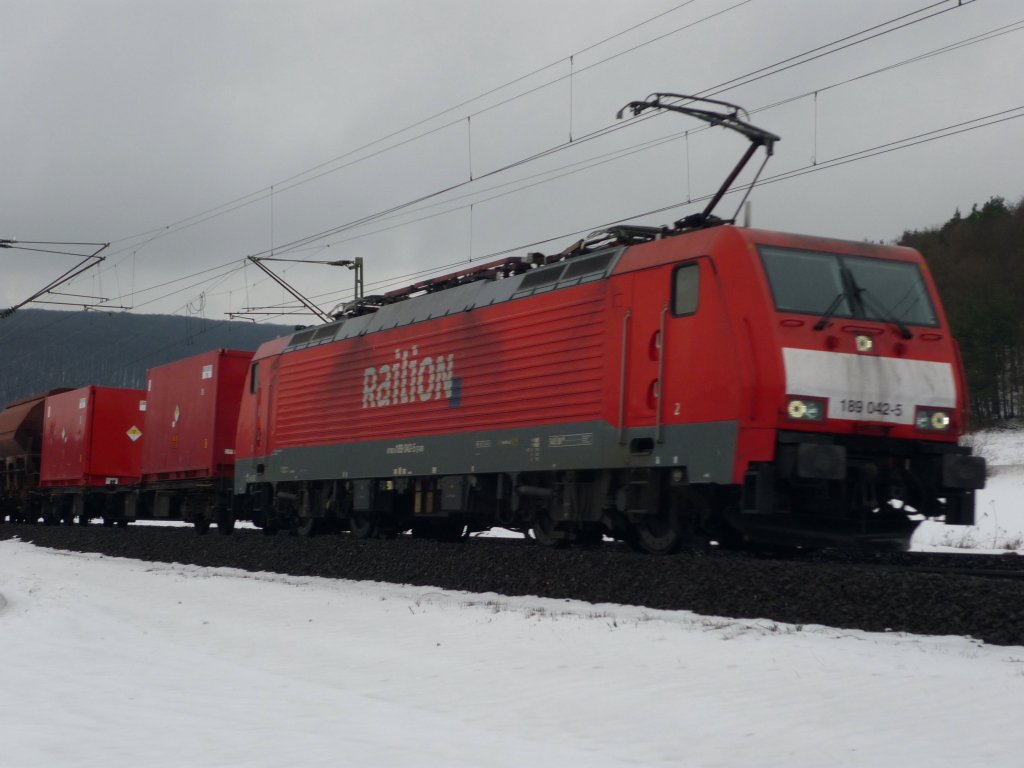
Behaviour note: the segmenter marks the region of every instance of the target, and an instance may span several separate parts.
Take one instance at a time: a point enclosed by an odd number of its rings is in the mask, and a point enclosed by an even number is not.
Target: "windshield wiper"
[[[847,297],[846,291],[840,291],[836,296],[823,314],[813,327],[813,330],[820,331],[826,328],[829,322],[839,308],[842,303]]]
[[[858,296],[865,306],[871,308],[878,316],[881,321],[891,323],[899,329],[901,337],[908,340],[913,338],[913,334],[907,325],[899,318],[885,310],[868,292],[866,288],[857,287]]]

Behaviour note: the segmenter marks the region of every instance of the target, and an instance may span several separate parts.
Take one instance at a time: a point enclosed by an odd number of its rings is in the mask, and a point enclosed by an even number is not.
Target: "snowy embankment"
[[[308,578],[138,561],[40,549],[18,541],[0,541],[0,630],[5,652],[0,668],[0,764],[3,768],[239,766],[411,766],[757,766],[814,767],[979,766],[1017,768],[1024,754],[1018,704],[1024,699],[1024,647],[992,647],[967,638],[883,634],[586,603],[448,592],[430,588]],[[995,434],[980,446],[994,468],[989,489],[979,497],[979,525],[967,535],[986,545],[1008,540],[1024,529],[1020,508],[1024,447],[1015,435]],[[941,543],[946,529],[922,530],[919,547]]]
[[[919,550],[962,548],[983,551],[1024,551],[1024,429],[975,433],[966,440],[976,453],[985,457],[988,465],[987,487],[976,495],[976,525],[968,527],[946,526],[939,523],[924,522],[915,534],[913,548]]]

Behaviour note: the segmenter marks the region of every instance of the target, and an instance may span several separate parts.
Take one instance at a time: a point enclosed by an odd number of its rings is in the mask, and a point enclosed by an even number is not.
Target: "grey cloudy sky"
[[[672,114],[636,122],[598,137],[625,103],[656,91],[711,92],[747,107],[755,123],[782,136],[764,178],[752,195],[755,226],[847,238],[892,240],[905,229],[931,226],[996,194],[1015,201],[1023,194],[1024,6],[1017,0],[467,0],[0,0],[3,29],[0,64],[5,100],[1,131],[0,239],[111,242],[105,262],[60,290],[98,296],[137,312],[201,313],[212,318],[287,301],[284,293],[244,260],[250,253],[316,260],[364,257],[368,293],[388,289],[433,270],[457,269],[507,249],[559,251],[581,232],[616,219],[665,224],[703,206],[684,203],[712,192],[746,146],[743,139]],[[0,253],[0,308],[18,303],[75,263],[66,258],[4,248]],[[339,268],[279,263],[274,268],[327,309],[351,294],[352,274]],[[954,131],[961,133],[862,159],[858,154]],[[777,71],[766,68],[818,48],[818,56]],[[376,215],[430,194],[427,200],[382,218]],[[766,75],[752,82],[720,88],[751,73]],[[729,197],[720,212],[731,215],[737,198]],[[552,149],[559,150],[518,166],[518,161]]]

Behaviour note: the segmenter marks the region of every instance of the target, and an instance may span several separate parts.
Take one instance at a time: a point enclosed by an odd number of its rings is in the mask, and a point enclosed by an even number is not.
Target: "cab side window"
[[[257,362],[252,364],[251,368],[250,387],[250,394],[256,394],[259,390],[259,370],[260,364]]]
[[[674,271],[673,278],[673,287],[672,298],[673,314],[677,316],[692,315],[697,311],[699,300],[700,276],[700,266],[695,263],[681,266]]]

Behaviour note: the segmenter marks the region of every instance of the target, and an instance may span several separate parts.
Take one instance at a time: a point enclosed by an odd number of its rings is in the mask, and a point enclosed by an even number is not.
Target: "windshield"
[[[930,326],[938,325],[935,310],[918,266],[907,262],[765,246],[760,251],[772,290],[777,310],[845,318],[852,318]]]

